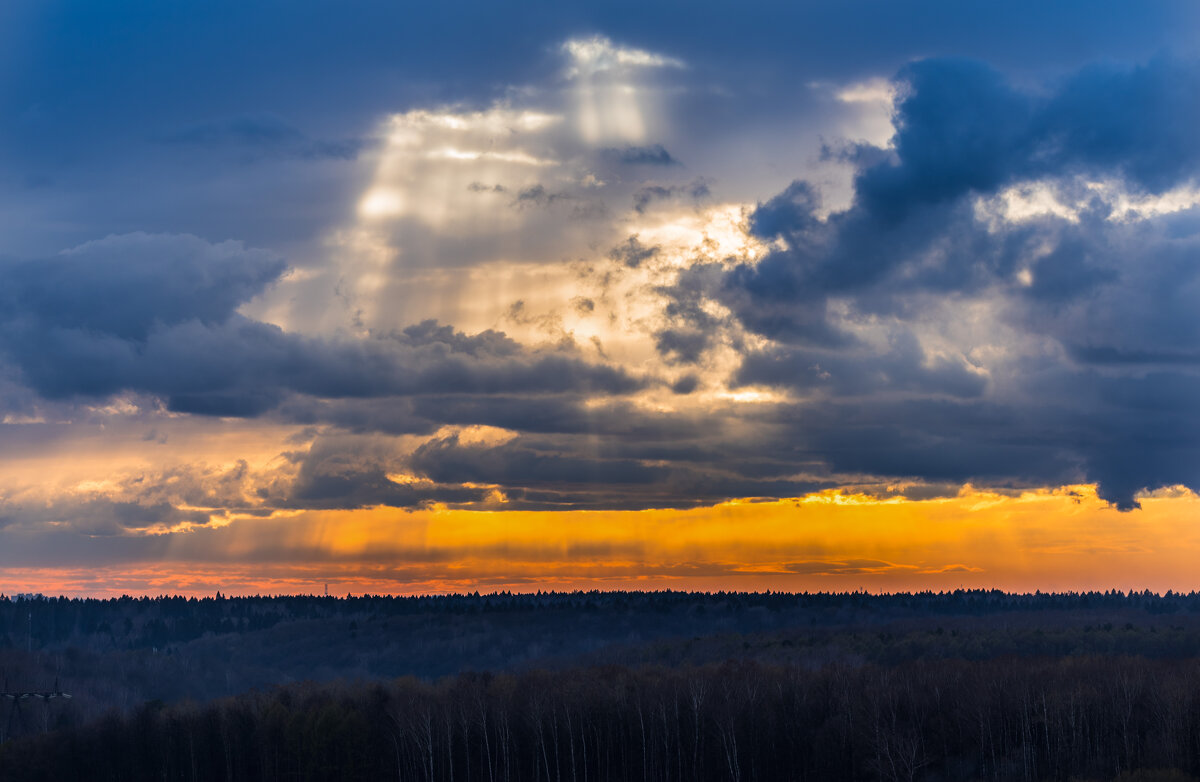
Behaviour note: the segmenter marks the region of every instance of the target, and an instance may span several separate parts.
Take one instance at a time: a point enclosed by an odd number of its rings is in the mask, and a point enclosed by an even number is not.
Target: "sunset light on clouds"
[[[827,492],[782,501],[722,503],[689,510],[521,511],[374,508],[351,510],[280,512],[269,518],[244,517],[182,533],[111,539],[83,550],[25,548],[23,562],[4,560],[9,577],[41,592],[101,596],[166,591],[185,595],[318,592],[327,584],[332,592],[357,594],[598,589],[936,591],[965,588],[1056,591],[1121,589],[1186,590],[1192,586],[1200,504],[1191,493],[1175,490],[1142,500],[1144,509],[1131,519],[1099,501],[1089,487],[1003,495],[966,489],[960,496],[916,501]]]
[[[662,8],[544,9],[523,19],[486,4],[420,9],[312,4],[305,15],[269,5],[146,6],[121,16],[82,4],[13,3],[0,17],[0,591],[69,594],[411,593],[629,588],[723,590],[1192,589],[1200,539],[1200,134],[1196,9],[1184,3],[1008,5],[965,14],[956,2],[887,3],[694,6],[687,26]],[[463,35],[462,17],[489,34]]]

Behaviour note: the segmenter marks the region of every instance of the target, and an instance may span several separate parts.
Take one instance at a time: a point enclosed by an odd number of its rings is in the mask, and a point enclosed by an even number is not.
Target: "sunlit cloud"
[[[564,43],[562,48],[570,56],[572,63],[567,75],[574,76],[584,73],[594,73],[627,67],[671,67],[680,68],[685,66],[681,60],[638,49],[619,46],[606,37],[597,35],[587,38],[575,38]]]
[[[573,86],[579,130],[585,140],[592,144],[623,142],[639,143],[645,140],[653,121],[649,115],[649,96],[644,93],[648,85],[641,73],[647,69],[682,68],[685,64],[677,59],[641,50],[621,47],[602,35],[588,38],[568,40],[562,48],[569,61],[566,74]]]
[[[671,159],[663,147],[613,147],[643,141],[649,115],[641,93],[654,87],[647,76],[657,70],[685,68],[679,59],[616,44],[603,36],[568,40],[559,50],[567,62],[565,92],[533,91],[481,110],[450,107],[392,115],[382,124],[373,178],[359,200],[356,223],[339,230],[332,240],[340,262],[339,290],[354,328],[378,330],[432,317],[471,330],[497,328],[526,343],[570,339],[599,356],[633,367],[658,360],[652,337],[662,304],[653,290],[701,256],[724,259],[761,253],[761,244],[746,233],[746,204],[692,204],[708,188],[698,179],[687,185],[631,180],[598,175],[598,168],[627,159],[637,162],[650,153]],[[639,233],[663,252],[637,269],[615,262],[609,250]],[[655,125],[665,129],[668,121],[660,116]]]
[[[836,89],[835,96],[838,100],[847,103],[872,103],[883,104],[890,108],[896,97],[898,91],[897,86],[893,81],[877,78],[866,81],[846,85]]]
[[[1200,189],[1189,183],[1158,194],[1138,192],[1117,181],[1059,181],[1051,180],[1018,183],[991,197],[977,199],[975,203],[976,216],[996,230],[998,221],[1017,223],[1049,217],[1077,224],[1085,213],[1100,211],[1105,220],[1115,222],[1135,222],[1185,211],[1200,206]]]

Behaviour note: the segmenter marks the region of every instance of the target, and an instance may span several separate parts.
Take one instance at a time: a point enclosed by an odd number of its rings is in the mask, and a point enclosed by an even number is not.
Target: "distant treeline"
[[[852,614],[857,622],[872,613],[885,620],[914,616],[949,615],[982,615],[1016,611],[1111,610],[1134,609],[1151,614],[1200,613],[1200,593],[1104,592],[1010,594],[997,590],[960,590],[949,592],[873,594],[862,592],[841,593],[725,592],[708,593],[675,591],[632,592],[614,591],[468,594],[401,597],[368,595],[342,598],[324,596],[180,597],[124,597],[104,600],[22,595],[15,597],[0,595],[0,647],[54,647],[85,640],[90,647],[107,640],[109,646],[128,649],[162,647],[210,635],[263,630],[288,621],[358,615],[376,618],[564,611],[568,612],[685,613],[701,617],[707,612],[744,613],[755,609],[768,612],[808,611],[814,623],[842,623]]]
[[[426,782],[552,782],[754,780],[927,780],[957,780],[1184,779],[1200,770],[1200,661],[1117,657],[917,661],[894,665],[805,667],[742,662],[679,668],[613,666],[513,674],[464,674],[432,684],[409,678],[382,684],[292,685],[201,705],[151,703],[124,717],[115,714],[89,725],[0,745],[0,769],[6,782],[33,780],[418,780]],[[1148,768],[1176,769],[1175,776],[1131,773]]]

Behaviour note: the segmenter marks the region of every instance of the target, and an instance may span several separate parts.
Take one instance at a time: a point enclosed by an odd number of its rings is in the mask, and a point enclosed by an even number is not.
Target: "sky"
[[[420,592],[613,588],[841,590],[1194,588],[1200,533],[1200,8],[1189,2],[870,0],[722,3],[449,3],[9,0],[0,6],[0,591],[75,595]]]

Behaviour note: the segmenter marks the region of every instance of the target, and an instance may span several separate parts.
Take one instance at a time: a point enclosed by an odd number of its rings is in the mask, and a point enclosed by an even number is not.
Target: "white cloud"
[[[1052,216],[1076,224],[1084,211],[1100,206],[1108,211],[1107,220],[1115,222],[1127,222],[1149,219],[1190,209],[1200,205],[1200,189],[1190,183],[1158,194],[1139,193],[1118,180],[1096,181],[1067,180],[1037,180],[1021,182],[1010,186],[991,197],[975,199],[975,217],[997,231],[1003,223],[1018,223]]]
[[[569,57],[572,64],[567,76],[572,77],[625,68],[667,67],[680,68],[685,67],[684,62],[678,59],[638,49],[623,47],[615,44],[605,36],[596,35],[591,37],[570,39],[562,45],[562,49]]]

